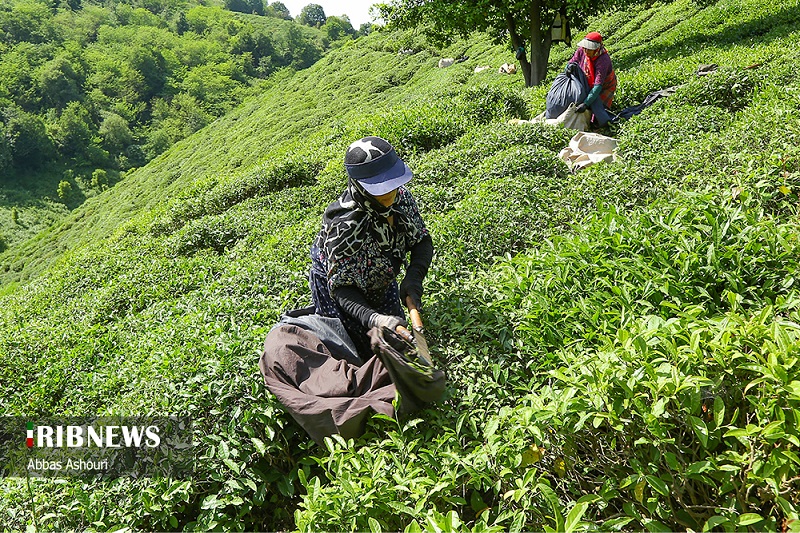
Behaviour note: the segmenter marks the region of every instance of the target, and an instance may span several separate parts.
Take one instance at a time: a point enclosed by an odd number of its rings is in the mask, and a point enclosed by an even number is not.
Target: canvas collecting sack
[[[577,112],[575,103],[571,103],[563,113],[554,120],[554,124],[561,124],[562,126],[582,132],[588,130],[589,126],[591,113],[586,111],[582,112]]]
[[[385,366],[400,396],[400,407],[403,412],[410,411],[422,408],[424,404],[439,401],[444,393],[446,383],[446,377],[443,371],[435,368],[427,359],[419,356],[416,346],[388,328],[375,328],[370,329],[369,334],[373,351]]]
[[[552,119],[546,118],[546,114],[542,113],[529,121],[513,119],[509,122],[514,124],[531,123],[542,123],[554,125],[559,125],[582,132],[588,130],[590,122],[591,113],[587,111],[581,112],[577,112],[575,103],[571,103],[562,114]]]

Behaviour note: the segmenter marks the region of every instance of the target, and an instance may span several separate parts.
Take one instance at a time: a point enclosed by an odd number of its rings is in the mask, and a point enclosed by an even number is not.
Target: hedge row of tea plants
[[[493,336],[497,340],[446,346],[447,369],[470,369],[454,381],[446,407],[394,423],[381,421],[364,443],[332,439],[322,460],[325,476],[301,477],[307,491],[296,520],[301,531],[422,529],[523,530],[629,529],[659,531],[752,528],[765,531],[798,526],[798,456],[800,296],[797,285],[800,239],[797,215],[783,222],[766,215],[757,200],[742,202],[715,194],[690,194],[625,215],[610,206],[602,208],[572,235],[557,236],[536,251],[501,260],[465,281],[462,300],[438,303],[450,311],[446,323],[439,323],[438,335],[447,336],[453,326],[459,338]],[[497,321],[469,321],[478,305]]]
[[[16,256],[4,280],[29,280],[0,290],[0,407],[8,414],[180,414],[194,418],[197,467],[193,479],[43,480],[0,480],[0,522],[11,531],[36,525],[40,530],[475,530],[796,530],[798,515],[798,290],[797,286],[800,107],[790,44],[798,40],[796,11],[772,1],[777,23],[768,34],[750,34],[735,56],[709,38],[685,57],[666,54],[652,35],[681,31],[691,40],[689,20],[727,13],[725,0],[706,9],[685,3],[644,7],[638,25],[620,31],[620,85],[634,87],[622,101],[662,85],[657,70],[683,85],[676,94],[610,131],[620,139],[619,161],[570,174],[556,156],[572,133],[548,126],[507,123],[540,113],[547,88],[524,90],[520,79],[471,71],[507,55],[481,35],[437,53],[471,59],[448,69],[435,69],[435,54],[411,33],[374,35],[338,50],[313,68],[276,82],[266,93],[184,142],[85,206],[64,225]],[[450,379],[443,402],[398,421],[375,416],[361,439],[314,445],[263,385],[256,365],[264,338],[283,310],[307,304],[308,249],[325,207],[345,186],[341,155],[353,138],[378,134],[392,141],[416,173],[410,184],[432,233],[437,253],[426,283],[424,314],[435,359]],[[716,25],[722,35],[764,12],[754,0],[738,2],[740,17]],[[712,58],[722,66],[716,77],[695,78],[692,65]],[[592,23],[601,28],[623,28],[625,16],[615,13]],[[570,53],[564,48],[553,51],[554,70]],[[744,69],[757,58],[771,58],[758,69]],[[640,43],[625,56],[624,42]]]

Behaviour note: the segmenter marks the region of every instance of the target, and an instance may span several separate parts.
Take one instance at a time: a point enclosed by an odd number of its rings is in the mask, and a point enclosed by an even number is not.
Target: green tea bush
[[[390,140],[402,157],[409,157],[448,145],[476,126],[502,119],[527,115],[527,105],[519,92],[513,89],[484,85],[460,91],[447,90],[430,95],[430,99],[424,99],[379,117],[369,117],[355,129],[359,135],[378,135]]]
[[[498,155],[516,147],[523,149],[541,147],[539,154],[552,163],[550,156],[544,156],[542,150],[557,151],[567,143],[571,135],[568,130],[535,124],[514,125],[504,124],[492,124],[473,129],[448,146],[432,151],[424,156],[411,158],[409,164],[415,172],[415,178],[411,186],[419,201],[428,209],[434,212],[443,212],[453,208],[455,204],[473,189],[473,185],[484,178],[483,171],[475,169],[498,164],[500,168],[512,168],[528,175],[536,169],[543,169],[542,165],[528,157],[517,158],[510,153],[503,157]],[[495,163],[481,163],[490,159]],[[559,168],[555,163],[552,168]]]
[[[634,13],[627,9],[613,9],[604,15],[601,20],[596,21],[597,29],[605,38],[609,40],[609,45],[613,42],[622,43],[626,42],[626,38],[635,30],[642,27],[645,22],[653,16],[657,9],[652,8],[661,6],[643,6]]]
[[[438,49],[433,48],[421,32],[411,30],[383,32],[379,29],[373,34],[373,38],[369,40],[367,45],[373,50],[398,54],[403,50],[414,52],[415,54],[421,52],[438,53]]]
[[[797,221],[780,222],[764,216],[757,203],[726,205],[715,195],[689,196],[627,217],[605,209],[573,236],[559,237],[533,255],[523,254],[501,263],[501,277],[495,269],[479,272],[456,292],[483,292],[486,313],[517,328],[504,356],[492,350],[468,350],[449,362],[463,368],[475,357],[485,365],[457,381],[445,408],[402,423],[382,441],[368,445],[331,439],[324,462],[327,482],[318,477],[301,477],[307,492],[295,519],[299,528],[395,530],[431,526],[446,516],[471,530],[575,529],[585,516],[601,529],[731,529],[748,526],[770,529],[797,517],[798,501],[792,490],[800,463],[794,460],[797,432],[793,417],[800,415],[800,400],[792,391],[798,377],[797,342],[800,337],[800,295],[794,282],[798,269]],[[454,338],[502,336],[502,331],[459,301],[437,304],[464,316],[452,321]],[[513,364],[507,394],[493,410],[488,408],[496,390],[484,382],[502,382],[509,349],[525,360],[535,360],[527,378]],[[429,417],[446,419],[434,430]],[[531,393],[518,396],[527,384]]]
[[[500,89],[486,85],[474,87],[469,87],[462,91],[453,93],[450,97],[456,106],[466,108],[466,113],[472,124],[483,124],[500,119],[511,118],[529,119],[526,102],[521,91],[506,88]]]
[[[800,330],[795,322],[799,301],[796,285],[798,237],[796,223],[777,224],[756,208],[717,205],[715,199],[699,198],[669,211],[657,210],[637,224],[610,214],[586,238],[554,243],[553,250],[566,262],[524,266],[524,271],[541,273],[541,277],[519,278],[520,264],[509,269],[515,283],[537,280],[513,290],[523,298],[508,301],[508,307],[522,310],[517,322],[525,343],[539,351],[559,350],[569,358],[572,378],[563,381],[561,369],[552,374],[564,384],[566,397],[586,398],[567,388],[595,383],[600,398],[574,401],[575,419],[562,426],[563,406],[553,409],[558,428],[580,427],[595,415],[587,440],[567,443],[573,454],[568,463],[583,466],[595,490],[601,485],[594,472],[608,472],[611,464],[635,468],[627,479],[616,473],[617,489],[631,489],[633,500],[616,508],[646,527],[649,520],[671,519],[668,529],[701,527],[705,520],[734,527],[740,514],[761,512],[765,494],[752,499],[741,492],[739,472],[748,468],[746,461],[721,473],[717,462],[751,456],[754,446],[767,446],[756,453],[768,464],[797,468],[797,463],[785,462],[784,450],[791,450],[794,437],[782,430],[772,439],[743,442],[748,454],[739,449],[739,429],[757,419],[775,420],[769,409],[796,408],[788,397],[775,403],[755,398],[781,397],[777,390],[794,380],[793,342]],[[774,517],[793,510],[798,501],[785,498],[793,476],[757,462],[755,476],[762,476],[764,487],[772,485],[771,512],[746,519],[774,528]],[[587,351],[587,358],[577,365],[571,343],[593,341],[590,332],[599,334],[597,352]],[[654,372],[650,399],[637,403],[643,381],[635,377],[640,364],[643,372]],[[635,428],[639,416],[660,425],[641,437]],[[633,367],[620,369],[625,351],[638,354]],[[770,370],[753,363],[753,352],[769,359]],[[538,394],[536,402],[548,403],[555,394],[551,389]],[[716,499],[718,515],[696,502]],[[617,371],[620,383],[614,394],[607,389]],[[665,383],[672,383],[674,400],[665,400]],[[671,401],[683,414],[665,414]],[[785,436],[786,445],[773,447],[772,443]],[[616,335],[611,354],[605,344]],[[662,417],[674,421],[669,428],[663,427]],[[602,429],[607,422],[613,431],[610,436]],[[653,492],[649,499],[641,495],[646,488]],[[781,374],[775,382],[763,375]],[[637,249],[631,255],[624,251],[630,245]],[[747,436],[763,434],[760,427]],[[734,413],[730,423],[723,416]],[[663,478],[651,478],[659,470]],[[717,494],[729,497],[725,504]],[[559,325],[550,331],[547,324]]]
[[[629,527],[665,530],[713,528],[729,531],[748,526],[759,529],[781,528],[796,518],[798,502],[793,480],[799,464],[795,461],[797,398],[788,392],[797,376],[793,346],[800,332],[795,321],[777,318],[770,307],[752,316],[733,313],[707,321],[688,313],[665,321],[651,316],[619,332],[615,345],[577,358],[571,353],[569,366],[552,371],[553,385],[537,390],[528,400],[533,407],[530,417],[552,428],[551,450],[564,454],[563,490],[576,495],[588,490],[600,496],[595,520],[605,528]]]
[[[444,105],[434,106],[420,103],[377,119],[373,128],[374,134],[385,138],[391,142],[400,154],[410,154],[427,151],[448,144],[465,132],[468,126],[463,116],[453,113],[445,113]]]
[[[666,65],[662,63],[657,64],[644,64],[618,74],[618,88],[615,94],[612,110],[620,110],[643,102],[647,95],[653,92],[685,84],[694,74],[696,66],[688,60],[683,61],[676,61]]]
[[[487,158],[454,185],[465,196],[447,216],[437,220],[433,231],[437,238],[450,244],[441,259],[458,265],[466,263],[486,263],[496,256],[517,251],[535,241],[541,228],[549,228],[560,223],[555,220],[558,215],[552,212],[551,208],[566,174],[566,166],[551,152],[535,146],[521,146],[502,150]]]
[[[626,158],[644,159],[651,157],[679,156],[693,159],[698,156],[685,149],[687,145],[705,152],[707,143],[702,142],[717,134],[731,122],[732,118],[730,114],[713,106],[699,106],[681,105],[676,99],[657,106],[653,106],[642,111],[643,119],[625,125],[623,134],[620,139],[619,152]]]
[[[277,153],[271,163],[251,171],[245,179],[233,180],[227,179],[218,184],[216,180],[206,181],[195,184],[194,190],[185,192],[181,201],[175,201],[167,213],[154,221],[150,231],[155,236],[176,230],[188,221],[202,216],[219,214],[234,206],[251,198],[261,196],[287,188],[302,187],[314,183],[317,175],[323,167],[323,155],[328,155],[329,151],[310,153],[291,146]]]
[[[211,249],[218,253],[223,253],[233,247],[244,235],[241,229],[229,226],[226,220],[215,217],[204,217],[192,221],[182,228],[175,237],[175,250],[177,254],[188,254],[201,249]]]
[[[525,311],[515,321],[522,329],[538,335],[528,344],[558,348],[574,340],[587,341],[587,331],[605,335],[625,326],[627,320],[644,311],[667,318],[676,310],[697,304],[710,316],[721,314],[732,307],[751,306],[762,308],[787,295],[794,285],[794,273],[798,265],[793,258],[798,242],[793,223],[777,226],[758,209],[749,209],[740,205],[719,205],[716,200],[703,199],[672,207],[669,211],[655,209],[633,224],[611,213],[594,228],[603,236],[593,234],[590,240],[576,239],[561,243],[558,256],[544,250],[540,257],[548,262],[536,268],[543,276],[537,291],[530,285],[518,285],[515,294],[523,295],[521,300],[512,299],[502,305]],[[544,330],[539,324],[558,323],[558,329]],[[586,305],[593,299],[606,302],[603,306]],[[535,278],[529,277],[516,280],[530,282]],[[522,269],[530,272],[531,264]],[[627,288],[636,288],[635,292],[628,292]]]
[[[693,79],[674,96],[676,102],[697,106],[705,106],[710,105],[733,111],[739,110],[747,106],[752,99],[755,86],[758,82],[756,73],[727,68],[729,69],[719,69],[707,75]]]
[[[547,523],[545,516],[552,510],[549,503],[536,489],[549,490],[546,480],[539,482],[525,443],[530,434],[522,424],[509,424],[510,412],[506,410],[490,418],[485,431],[475,427],[475,421],[462,416],[439,431],[425,425],[426,420],[419,418],[392,424],[398,427],[374,449],[357,448],[355,442],[334,438],[326,442],[328,453],[323,463],[327,477],[343,480],[341,484],[322,484],[320,478],[301,475],[301,482],[308,488],[295,518],[299,531],[338,530],[402,531],[501,531],[522,529],[526,525]],[[421,437],[410,440],[403,437],[410,432]],[[526,474],[523,478],[515,479],[515,474]],[[504,495],[498,499],[498,491],[505,490]],[[430,453],[436,448],[441,453]]]

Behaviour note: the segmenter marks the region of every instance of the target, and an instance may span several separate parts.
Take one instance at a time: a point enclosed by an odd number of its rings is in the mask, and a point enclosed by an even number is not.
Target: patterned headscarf
[[[387,286],[395,281],[407,253],[428,234],[413,197],[403,186],[411,179],[411,171],[405,163],[397,157],[392,146],[380,137],[366,137],[350,145],[345,158],[345,165],[348,175],[347,188],[337,200],[328,206],[322,218],[322,227],[312,246],[312,269],[327,278],[328,289],[332,292],[338,287],[352,285],[359,287],[370,298],[379,298]],[[387,193],[397,189],[397,195],[393,204],[388,207],[381,204],[376,197]]]
[[[368,238],[374,240],[382,250],[390,255],[398,255],[393,238],[394,231],[388,220],[388,216],[393,216],[395,229],[398,234],[405,234],[409,228],[404,216],[392,206],[387,207],[382,205],[359,184],[357,180],[349,178],[347,190],[341,195],[339,199],[328,207],[323,216],[323,231],[326,235],[324,250],[328,258],[339,258],[355,256]]]

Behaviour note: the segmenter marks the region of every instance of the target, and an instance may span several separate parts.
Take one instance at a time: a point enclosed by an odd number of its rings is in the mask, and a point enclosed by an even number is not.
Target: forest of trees
[[[53,165],[89,175],[98,169],[118,172],[140,166],[221,115],[257,89],[257,82],[281,68],[303,69],[318,60],[326,49],[358,35],[345,16],[322,21],[293,20],[284,3],[255,0],[226,0],[218,5],[196,0],[136,0],[132,2],[72,0],[0,0],[0,178],[36,175],[36,171]]]

